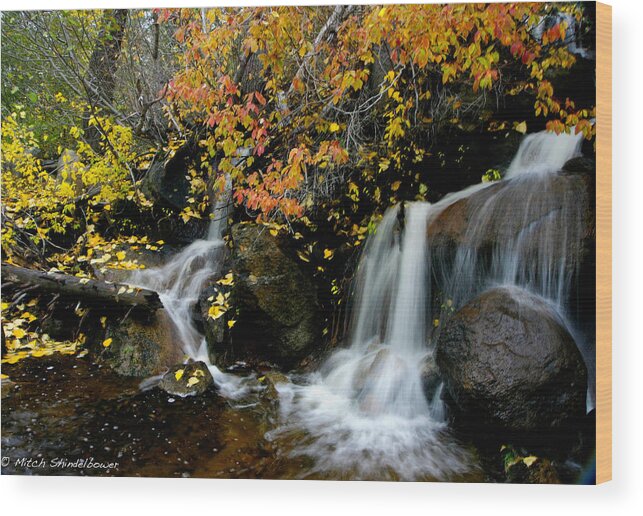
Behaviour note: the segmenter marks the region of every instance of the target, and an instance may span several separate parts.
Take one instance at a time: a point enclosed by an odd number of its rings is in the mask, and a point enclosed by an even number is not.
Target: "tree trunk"
[[[153,291],[124,285],[89,279],[58,273],[44,272],[6,264],[2,264],[1,268],[3,287],[8,283],[19,285],[25,285],[34,291],[54,293],[66,298],[81,300],[91,308],[101,309],[118,307],[129,308],[151,312],[163,307],[157,293]]]
[[[101,26],[95,46],[91,55],[84,83],[90,106],[84,117],[83,124],[86,140],[95,151],[99,152],[100,128],[89,124],[90,118],[97,108],[108,106],[113,103],[116,80],[117,63],[120,55],[125,32],[128,14],[128,9],[106,10],[101,21]]]

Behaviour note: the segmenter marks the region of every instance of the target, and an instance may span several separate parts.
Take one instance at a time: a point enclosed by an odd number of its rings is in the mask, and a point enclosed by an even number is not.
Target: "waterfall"
[[[314,457],[316,463],[308,473],[351,472],[351,478],[364,479],[387,477],[408,480],[419,479],[445,479],[465,472],[470,461],[466,453],[448,438],[439,395],[428,401],[422,385],[422,367],[431,350],[427,346],[427,301],[430,297],[427,261],[429,257],[426,241],[426,225],[433,207],[427,203],[409,203],[406,209],[406,221],[403,229],[398,219],[399,207],[389,208],[375,232],[369,239],[358,267],[355,289],[355,307],[348,347],[333,354],[319,372],[311,376],[306,385],[288,384],[279,386],[282,416],[288,425],[268,435],[278,440],[283,433],[292,439],[291,430],[303,429],[307,436],[290,454]]]
[[[582,133],[574,134],[573,127],[569,134],[565,133],[557,134],[544,131],[527,135],[523,140],[504,177],[508,179],[524,175],[552,173],[559,171],[568,160],[574,157],[579,156],[583,138]]]
[[[574,193],[557,173],[568,159],[579,155],[583,135],[566,134],[558,135],[543,132],[525,136],[506,174],[502,189],[489,182],[449,195],[436,204],[416,202],[406,204],[406,221],[399,222],[400,206],[390,208],[367,242],[359,263],[353,288],[353,312],[346,347],[333,353],[319,371],[296,382],[278,386],[283,426],[268,434],[268,438],[297,440],[289,455],[311,457],[313,464],[307,474],[351,473],[351,478],[449,479],[466,472],[472,462],[467,453],[448,436],[439,380],[432,391],[423,385],[423,368],[435,366],[432,358],[435,336],[428,331],[434,320],[443,321],[449,314],[488,287],[511,284],[535,293],[548,300],[566,322],[566,303],[579,261],[573,250],[581,238],[582,213]],[[427,236],[427,227],[449,207],[463,199],[472,204],[472,216],[456,249],[441,248]],[[431,284],[438,285],[449,309],[432,309]],[[578,344],[592,370],[592,348]],[[488,250],[490,233],[496,243]]]
[[[485,290],[497,286],[517,286],[547,300],[573,335],[587,366],[589,381],[587,397],[587,410],[594,407],[595,372],[595,347],[577,326],[576,317],[569,312],[570,291],[577,277],[581,254],[580,243],[583,237],[583,202],[578,198],[579,192],[572,178],[562,177],[557,173],[569,159],[579,156],[583,138],[582,134],[573,134],[573,128],[571,134],[535,133],[525,137],[504,176],[506,180],[502,188],[487,190],[484,195],[468,195],[469,211],[474,214],[468,222],[455,252],[428,239],[432,252],[432,273],[437,279],[450,306],[437,316],[442,321],[449,317],[447,312],[458,308]],[[436,215],[463,196],[446,197],[436,205]]]
[[[226,255],[225,244],[222,237],[226,226],[229,209],[231,186],[229,180],[226,188],[214,205],[213,214],[207,233],[207,238],[197,240],[182,250],[160,267],[134,271],[128,280],[130,284],[156,291],[180,338],[180,345],[185,355],[191,360],[206,362],[221,395],[234,399],[242,396],[249,390],[244,379],[222,372],[210,361],[205,338],[199,331],[194,323],[193,314],[200,295],[208,280],[220,272]]]

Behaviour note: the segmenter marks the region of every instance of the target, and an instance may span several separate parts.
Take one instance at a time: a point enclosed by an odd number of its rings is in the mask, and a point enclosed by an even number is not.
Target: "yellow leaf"
[[[306,256],[303,252],[299,251],[297,251],[297,254],[299,258],[303,261],[308,262],[310,261],[309,257]]]
[[[184,373],[184,369],[180,369],[176,371],[174,376],[177,381],[181,379]]]
[[[199,378],[197,378],[193,376],[194,377],[190,377],[187,383],[187,386],[190,387],[200,382]]]
[[[209,317],[210,317],[216,320],[224,314],[226,310],[221,307],[222,306],[216,305],[214,305],[209,308],[208,313]]]
[[[383,17],[386,12],[386,8],[384,6],[383,9],[382,7],[378,13],[378,17]]]
[[[234,328],[232,327],[236,324],[236,320],[230,319],[227,323],[229,329]]]
[[[116,256],[119,261],[125,260],[126,254],[124,251],[120,251],[116,253]]]
[[[229,272],[231,273],[226,274],[225,277],[217,281],[218,284],[225,285],[232,285],[234,282],[233,273]]]
[[[517,124],[514,129],[518,132],[522,134],[525,134],[527,131],[527,125],[525,121],[524,121]]]
[[[330,260],[332,259],[334,255],[334,251],[329,249],[324,249],[324,259]]]
[[[535,456],[528,456],[523,459],[523,461],[529,468],[538,458]]]
[[[396,181],[391,184],[391,190],[394,192],[398,190],[401,184],[401,181]]]
[[[13,331],[13,336],[14,336],[19,339],[24,337],[26,333],[23,329],[19,328],[18,328]]]
[[[112,338],[108,338],[103,341],[103,346],[106,348],[110,346],[112,342],[113,339]]]
[[[330,130],[330,132],[336,132],[340,130],[340,126],[336,123],[332,122],[334,123],[331,123],[329,128]]]

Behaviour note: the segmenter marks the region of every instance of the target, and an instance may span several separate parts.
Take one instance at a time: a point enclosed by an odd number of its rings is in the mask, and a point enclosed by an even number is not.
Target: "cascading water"
[[[583,138],[582,134],[565,133],[557,134],[543,131],[525,136],[504,176],[505,179],[536,174],[554,173],[560,170],[569,159],[579,156]]]
[[[594,347],[590,338],[582,334],[576,323],[578,318],[570,312],[570,293],[578,276],[584,227],[584,203],[579,197],[583,192],[578,178],[557,174],[569,159],[579,156],[583,134],[556,134],[541,132],[526,136],[507,170],[502,188],[490,187],[480,194],[467,196],[468,211],[473,214],[461,236],[455,252],[429,237],[429,246],[432,250],[432,271],[450,306],[440,313],[439,319],[444,320],[449,316],[445,312],[458,308],[488,288],[499,286],[516,286],[544,298],[558,314],[573,336],[586,363],[589,375],[587,410],[592,409],[594,404]],[[437,205],[436,217],[449,205],[453,204],[453,198],[447,197]]]
[[[400,207],[390,208],[367,243],[359,264],[353,293],[354,307],[347,347],[334,353],[318,371],[299,382],[279,385],[283,426],[268,435],[269,439],[299,439],[288,454],[308,457],[313,463],[306,475],[350,472],[351,478],[448,479],[464,473],[472,466],[470,456],[447,436],[440,386],[429,392],[422,382],[423,368],[434,367],[433,346],[428,330],[434,318],[441,320],[447,314],[431,313],[432,283],[438,285],[453,311],[487,287],[510,284],[535,293],[548,300],[565,321],[566,300],[578,265],[578,256],[571,251],[581,238],[581,211],[572,191],[557,179],[557,173],[567,160],[579,155],[583,135],[555,135],[544,132],[526,136],[507,171],[502,189],[492,183],[477,185],[448,196],[436,204],[407,203],[405,222],[399,220]],[[427,226],[458,201],[474,202],[472,217],[455,251],[437,248],[427,234]],[[496,237],[485,261],[479,259],[494,232]],[[588,370],[592,371],[591,350],[578,343],[588,362]]]
[[[247,381],[221,371],[210,361],[204,336],[196,328],[193,318],[194,308],[207,281],[220,271],[225,257],[225,244],[222,238],[226,225],[230,200],[228,187],[213,210],[213,218],[209,226],[207,239],[197,240],[178,253],[162,267],[134,271],[128,280],[130,284],[156,291],[178,334],[183,352],[188,358],[206,363],[221,394],[229,398],[239,398],[248,391]]]
[[[289,424],[269,436],[277,438],[290,430],[304,429],[306,436],[291,454],[313,457],[316,463],[307,474],[322,474],[330,472],[351,472],[353,478],[396,478],[407,480],[421,478],[444,479],[466,471],[470,462],[466,453],[448,439],[439,396],[428,402],[422,383],[422,366],[430,351],[427,347],[427,301],[430,297],[428,290],[427,265],[426,224],[433,207],[427,203],[408,204],[404,231],[398,219],[399,207],[389,209],[367,244],[358,268],[355,290],[355,308],[349,347],[335,353],[307,385],[279,385],[282,416]]]

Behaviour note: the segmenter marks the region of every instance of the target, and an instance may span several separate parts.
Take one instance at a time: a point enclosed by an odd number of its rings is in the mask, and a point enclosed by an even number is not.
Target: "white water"
[[[537,40],[542,40],[545,29],[552,27],[555,23],[565,22],[567,26],[564,43],[568,51],[587,59],[594,58],[594,53],[586,49],[582,46],[580,33],[581,27],[573,14],[565,12],[557,12],[555,14],[541,17],[540,21],[532,31],[532,36]]]
[[[406,205],[406,224],[401,236],[397,218],[399,207],[389,209],[366,245],[358,267],[353,296],[353,314],[347,347],[334,353],[317,373],[310,375],[300,384],[291,383],[278,386],[281,403],[282,427],[267,436],[274,439],[299,440],[289,455],[308,457],[314,463],[304,475],[350,472],[352,478],[449,479],[466,472],[472,465],[469,455],[448,437],[440,386],[432,395],[423,390],[420,368],[432,361],[433,346],[427,332],[434,318],[444,318],[444,313],[431,314],[431,276],[435,275],[455,309],[486,288],[500,284],[515,285],[543,296],[562,315],[577,263],[566,251],[568,242],[580,239],[581,213],[572,192],[552,192],[552,178],[567,160],[579,154],[582,135],[559,135],[537,133],[526,137],[506,173],[507,185],[476,205],[475,218],[469,222],[463,242],[456,250],[455,259],[432,248],[426,237],[427,224],[453,203],[473,196],[492,184],[476,185],[446,197],[436,204],[412,203]],[[539,231],[535,236],[529,228],[516,235],[510,235],[491,250],[490,263],[478,263],[478,257],[489,230],[502,232],[501,222],[508,217],[520,221],[532,221],[535,213],[548,215],[538,220]]]
[[[216,204],[213,213],[213,218],[209,226],[207,238],[203,240],[197,240],[178,253],[161,267],[134,271],[128,280],[130,284],[156,291],[177,332],[183,352],[189,359],[206,362],[221,395],[237,400],[248,392],[247,382],[243,379],[221,371],[210,361],[205,338],[196,328],[193,318],[194,308],[208,280],[221,271],[226,251],[222,235],[226,225],[228,213],[229,196],[225,192]]]
[[[546,132],[533,133],[525,136],[503,178],[507,179],[534,174],[545,174],[559,171],[569,159],[579,156],[583,138],[582,134],[575,134],[572,127],[570,134],[564,133],[558,134]]]
[[[405,480],[424,478],[444,479],[467,470],[468,456],[445,437],[446,424],[441,417],[441,400],[428,401],[422,388],[421,369],[424,359],[430,352],[426,344],[428,285],[427,266],[426,224],[432,207],[427,203],[411,203],[406,208],[406,226],[401,238],[397,221],[398,207],[389,209],[368,243],[360,262],[356,279],[354,315],[348,347],[333,354],[318,374],[312,375],[307,385],[288,384],[279,386],[282,416],[289,423],[269,436],[277,439],[284,434],[292,440],[291,430],[303,429],[307,436],[291,454],[315,457],[315,464],[306,474],[350,471],[352,478],[399,478]]]

